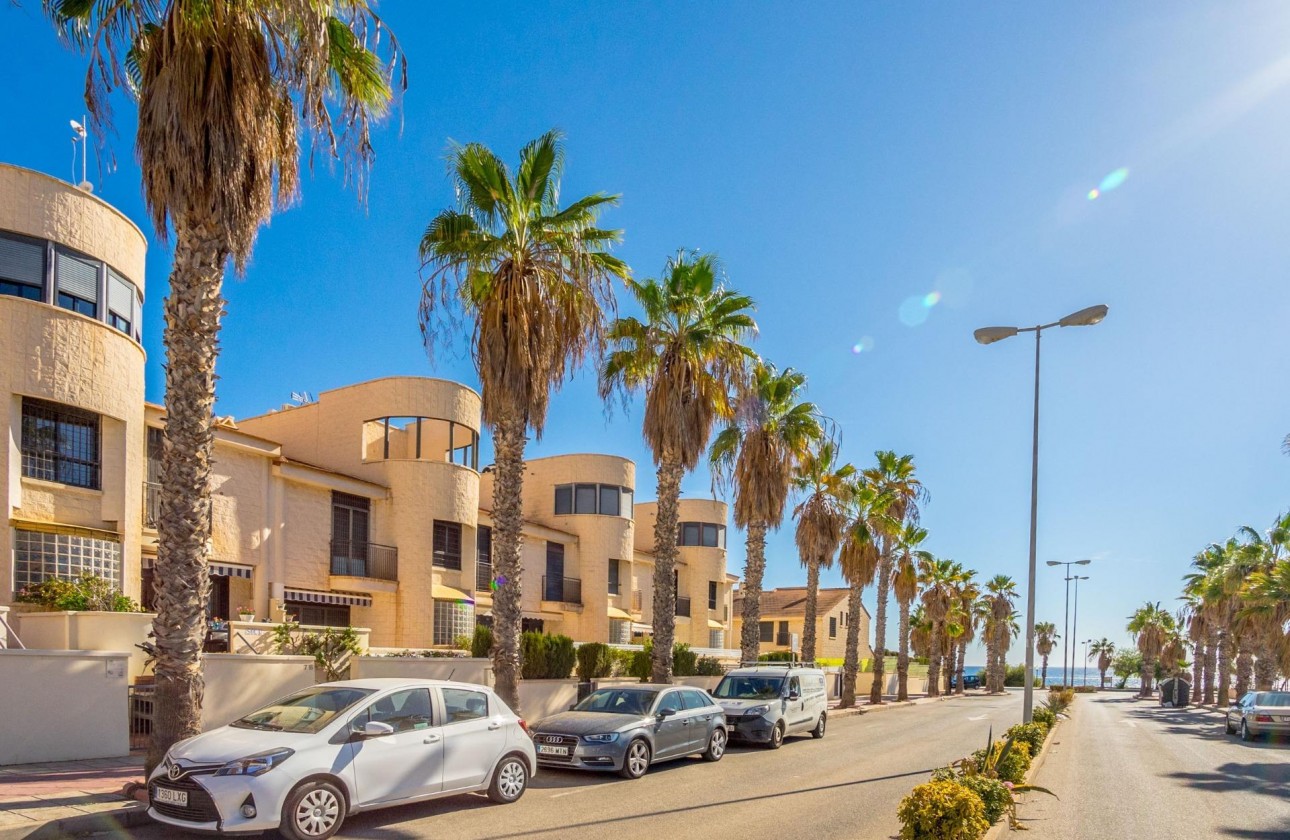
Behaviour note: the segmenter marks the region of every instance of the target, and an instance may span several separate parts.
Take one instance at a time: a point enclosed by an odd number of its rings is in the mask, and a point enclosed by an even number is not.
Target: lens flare
[[[925,308],[929,308],[933,307],[939,303],[941,299],[941,294],[936,290],[925,295],[922,299],[922,304]]]
[[[1089,201],[1096,200],[1100,196],[1100,192],[1096,187],[1088,192],[1087,196]]]
[[[924,297],[920,296],[906,298],[899,307],[898,316],[902,324],[909,327],[919,326],[926,322],[930,311],[924,303]]]
[[[1128,167],[1121,167],[1106,175],[1095,188],[1091,189],[1087,194],[1088,200],[1092,201],[1097,199],[1104,194],[1117,188],[1123,184],[1127,179],[1129,172]]]
[[[864,336],[851,347],[851,352],[856,355],[871,352],[874,346],[874,339],[870,336]]]

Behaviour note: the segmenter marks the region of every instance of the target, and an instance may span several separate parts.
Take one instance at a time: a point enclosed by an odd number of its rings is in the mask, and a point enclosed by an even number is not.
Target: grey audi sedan
[[[569,710],[537,722],[531,729],[539,765],[592,770],[612,770],[629,779],[641,778],[652,764],[696,754],[708,761],[719,761],[725,753],[728,735],[723,709],[702,689],[681,686],[642,684],[597,689]]]

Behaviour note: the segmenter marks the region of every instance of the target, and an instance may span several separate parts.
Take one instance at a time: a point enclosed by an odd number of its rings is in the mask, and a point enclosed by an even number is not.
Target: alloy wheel
[[[628,766],[633,776],[640,776],[644,774],[648,768],[649,759],[647,746],[643,741],[637,740],[630,746],[627,757]]]
[[[311,791],[305,795],[297,806],[295,814],[295,824],[300,833],[310,836],[322,836],[332,829],[340,816],[340,802],[331,791],[319,788]]]
[[[712,733],[709,750],[710,754],[714,760],[720,758],[724,753],[726,747],[727,739],[725,731],[719,728]]]

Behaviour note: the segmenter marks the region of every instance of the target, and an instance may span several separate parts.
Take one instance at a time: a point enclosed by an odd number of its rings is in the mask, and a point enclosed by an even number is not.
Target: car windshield
[[[373,692],[369,689],[319,686],[303,690],[273,703],[234,721],[231,725],[235,727],[297,733],[316,733],[342,712]]]
[[[718,699],[772,699],[780,697],[784,683],[784,678],[777,676],[772,677],[760,676],[725,676],[711,694]]]
[[[1290,692],[1268,692],[1256,694],[1254,705],[1268,707],[1290,707]]]
[[[652,690],[617,688],[595,690],[575,706],[572,711],[638,715],[645,715],[659,692]]]

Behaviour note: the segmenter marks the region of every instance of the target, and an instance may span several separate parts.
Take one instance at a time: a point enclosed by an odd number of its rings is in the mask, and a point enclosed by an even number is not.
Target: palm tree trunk
[[[754,662],[758,659],[760,642],[760,598],[765,567],[765,546],[767,527],[764,522],[753,522],[748,526],[746,538],[746,555],[742,602],[741,659],[745,662]]]
[[[995,656],[995,636],[992,628],[987,626],[984,632],[984,638],[986,649],[986,659],[984,671],[984,685],[987,692],[993,692],[994,688]]]
[[[928,696],[940,696],[940,687],[939,682],[942,660],[941,646],[942,646],[940,622],[933,619],[931,623],[928,657],[928,687],[927,692]]]
[[[1218,656],[1219,640],[1218,631],[1207,631],[1205,648],[1202,702],[1207,705],[1212,705],[1215,701],[1215,683],[1216,661]]]
[[[861,599],[862,587],[851,583],[848,598],[848,613],[846,643],[843,671],[843,683],[840,695],[840,708],[850,708],[855,705],[856,697],[855,688],[859,665],[858,646],[861,621]]]
[[[1191,702],[1195,704],[1201,701],[1203,692],[1204,664],[1205,657],[1204,638],[1196,639],[1193,660],[1193,674],[1192,681]]]
[[[1231,661],[1235,652],[1235,644],[1234,635],[1230,629],[1221,631],[1221,638],[1218,651],[1218,692],[1217,703],[1221,706],[1225,706],[1229,702],[1232,666]]]
[[[494,574],[500,584],[493,596],[493,662],[495,689],[503,701],[516,713],[520,712],[518,685],[521,672],[520,640],[522,625],[522,564],[521,560],[522,492],[526,423],[521,419],[506,419],[496,423],[493,430],[496,477],[494,486],[493,533],[493,554]]]
[[[657,469],[658,499],[654,538],[655,565],[653,579],[651,680],[658,685],[671,683],[672,675],[676,605],[675,574],[679,520],[680,487],[684,469],[680,460],[665,452]],[[750,592],[744,588],[744,610],[746,615]],[[749,630],[746,617],[742,637],[747,640]],[[755,635],[758,629],[755,623],[752,628]],[[760,593],[760,575],[757,584]]]
[[[1238,644],[1238,652],[1236,660],[1235,694],[1239,698],[1249,691],[1252,684],[1253,660],[1249,638],[1243,638]]]
[[[204,686],[202,648],[205,639],[209,585],[207,562],[211,530],[210,481],[213,437],[212,428],[218,336],[223,306],[221,287],[229,252],[224,234],[215,222],[196,225],[176,223],[177,240],[170,279],[170,295],[165,299],[166,395],[166,423],[155,581],[155,711],[153,735],[146,762],[148,773],[160,763],[174,742],[200,734]]]
[[[816,651],[818,594],[820,570],[820,563],[818,558],[808,558],[806,562],[807,576],[807,586],[805,606],[803,635],[800,654],[803,661],[814,662],[816,658]]]
[[[953,693],[953,677],[957,669],[957,658],[958,646],[956,642],[947,636],[945,643],[946,650],[945,654],[944,677],[944,682],[942,693],[947,695]]]
[[[1042,654],[1041,679],[1041,686],[1047,686],[1047,678],[1048,662],[1049,654]]]
[[[890,586],[892,570],[891,560],[884,546],[879,564],[876,596],[877,600],[874,625],[875,630],[874,659],[873,669],[874,679],[870,694],[870,704],[881,704],[884,690],[884,667],[887,614],[887,603]]]
[[[898,599],[898,615],[899,613],[897,672],[898,678],[897,701],[908,701],[909,642],[910,616],[910,603]]]
[[[1140,689],[1138,697],[1147,699],[1151,698],[1153,691],[1152,686],[1155,670],[1155,658],[1144,655],[1140,673]]]
[[[1268,632],[1260,632],[1254,667],[1254,689],[1258,691],[1271,691],[1275,680],[1277,671],[1273,645]]]
[[[964,680],[965,674],[965,660],[967,641],[963,640],[958,643],[958,651],[957,655],[954,693],[962,696],[965,692]]]

